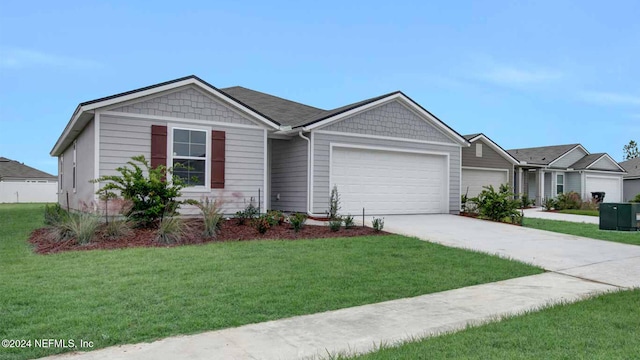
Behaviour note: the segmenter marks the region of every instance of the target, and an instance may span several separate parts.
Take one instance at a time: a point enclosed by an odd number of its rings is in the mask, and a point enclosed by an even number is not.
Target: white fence
[[[0,182],[0,203],[18,203],[41,202],[58,202],[57,192],[58,182],[42,183],[14,182]]]

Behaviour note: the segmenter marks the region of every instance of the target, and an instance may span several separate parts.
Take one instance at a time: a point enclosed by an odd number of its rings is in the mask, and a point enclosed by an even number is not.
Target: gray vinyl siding
[[[241,128],[215,125],[211,126],[211,130],[226,131],[225,189],[213,189],[209,192],[189,192],[189,188],[182,190],[183,198],[200,200],[205,197],[222,199],[225,203],[223,209],[226,214],[231,214],[245,207],[253,196],[257,206],[258,194],[258,188],[263,202],[265,194],[264,183],[265,176],[264,159],[265,138],[263,129],[257,128]],[[117,175],[116,167],[125,165],[133,156],[143,155],[150,160],[151,125],[176,126],[183,128],[189,128],[189,123],[176,123],[158,120],[132,118],[102,114],[100,118],[100,176],[109,175]],[[181,211],[186,214],[198,213],[194,207],[187,206]],[[204,126],[199,123],[192,126]]]
[[[112,109],[109,111],[131,113],[187,119],[207,120],[219,122],[248,125],[255,125],[257,124],[241,114],[223,103],[193,86],[186,86],[177,90],[173,90],[150,98],[143,98],[129,104]]]
[[[628,201],[633,199],[638,194],[640,194],[640,179],[630,179],[626,180],[623,180],[623,201]]]
[[[455,145],[451,146],[410,142],[404,142],[393,140],[387,140],[348,136],[348,134],[342,135],[333,135],[318,133],[312,133],[314,146],[313,157],[313,213],[321,214],[328,212],[330,194],[329,173],[330,165],[329,161],[330,143],[343,143],[370,146],[388,147],[390,148],[440,152],[449,154],[450,165],[449,184],[449,209],[450,213],[458,213],[460,205],[460,147]]]
[[[552,197],[552,173],[548,172],[545,172],[544,177],[544,198],[548,198]]]
[[[568,153],[558,161],[551,166],[557,168],[567,168],[581,159],[587,154],[583,150],[579,148],[575,148]]]
[[[536,172],[531,172],[527,171],[527,176],[526,174],[527,182],[527,187],[529,199],[533,200],[537,200],[538,189],[537,182],[538,173]]]
[[[290,140],[285,140],[271,139],[271,208],[275,210],[302,212],[307,212],[307,190],[308,154],[308,142],[300,137],[295,137]],[[276,199],[279,193],[280,199]]]
[[[422,118],[398,101],[394,100],[383,104],[377,107],[352,116],[348,118],[322,128],[322,130],[351,133],[392,137],[448,143],[452,143],[451,139],[433,125]]]
[[[484,141],[479,139],[471,144],[471,147],[462,147],[462,167],[469,167],[488,168],[497,169],[505,169],[509,171],[508,179],[510,179],[509,184],[513,189],[514,169],[513,164],[508,161],[504,157],[494,150]],[[482,143],[482,157],[476,157],[476,143]]]
[[[595,170],[607,170],[620,171],[620,169],[608,159],[606,157],[597,161],[591,165],[590,169]]]
[[[573,191],[579,193],[577,194],[581,194],[582,192],[581,186],[582,182],[581,177],[582,177],[580,173],[575,172],[573,173],[565,173],[565,193]]]
[[[69,206],[70,209],[79,210],[87,206],[91,206],[93,201],[95,201],[94,184],[88,182],[95,178],[94,174],[94,161],[95,123],[91,120],[76,138],[76,191],[73,190],[73,141],[64,152],[64,172],[62,186],[59,185],[58,202],[64,207]],[[67,203],[67,193],[68,195],[68,205]]]

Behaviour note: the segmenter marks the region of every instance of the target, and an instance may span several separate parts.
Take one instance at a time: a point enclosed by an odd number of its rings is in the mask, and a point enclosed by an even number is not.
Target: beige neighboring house
[[[57,187],[58,181],[55,176],[39,170],[14,160],[3,157],[0,157],[0,203],[17,203],[40,202],[57,202]]]
[[[621,162],[618,164],[625,169],[627,173],[624,177],[623,182],[623,193],[624,195],[623,200],[628,201],[635,198],[636,195],[640,194],[640,157]]]

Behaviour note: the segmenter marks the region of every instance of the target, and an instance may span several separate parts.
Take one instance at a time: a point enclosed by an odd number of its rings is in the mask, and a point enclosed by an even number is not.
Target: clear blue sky
[[[622,161],[622,147],[632,139],[640,141],[640,1],[543,1],[529,2],[493,1],[339,1],[302,2],[262,1],[253,3],[242,1],[110,1],[0,1],[0,154],[56,175],[56,161],[48,155],[78,103],[195,73],[218,88],[239,85],[327,109],[400,89],[462,134],[483,132],[506,149],[581,142],[590,152],[605,152]]]

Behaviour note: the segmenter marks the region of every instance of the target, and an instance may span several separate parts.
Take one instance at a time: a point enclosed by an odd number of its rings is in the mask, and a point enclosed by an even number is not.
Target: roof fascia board
[[[431,114],[401,93],[395,93],[381,99],[365,104],[342,113],[337,114],[321,121],[312,124],[307,126],[303,126],[303,131],[309,131],[323,127],[356,114],[378,106],[393,100],[400,100],[411,107],[411,109],[415,111],[423,117],[428,119],[442,132],[456,142],[464,146],[470,146],[470,143],[460,135],[454,132],[449,128],[443,125],[442,121],[436,118]]]
[[[580,144],[578,144],[572,148],[568,150],[563,154],[548,164],[548,166],[552,166],[553,164],[561,159],[570,153],[574,150],[578,148],[582,149],[586,154],[587,155],[591,154]]]

